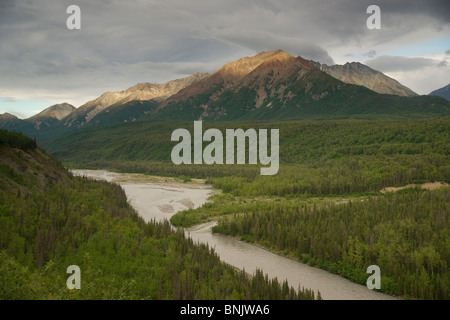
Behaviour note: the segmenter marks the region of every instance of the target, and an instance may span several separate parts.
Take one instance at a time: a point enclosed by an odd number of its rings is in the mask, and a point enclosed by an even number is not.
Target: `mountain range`
[[[121,92],[108,92],[103,94],[98,98],[82,105],[63,120],[65,126],[70,127],[80,127],[88,123],[104,111],[110,112],[116,107],[120,107],[124,105],[133,106],[128,102],[145,101],[152,100],[155,102],[161,102],[178,92],[180,90],[204,78],[209,74],[205,73],[196,73],[194,75],[180,79],[175,80],[162,84],[140,83]],[[142,113],[141,116],[147,112],[138,103],[139,109]]]
[[[262,52],[252,57],[245,57],[225,65],[211,74],[205,73],[197,73],[185,78],[174,80],[163,84],[141,83],[119,92],[106,92],[99,97],[76,108],[66,103],[55,105],[30,118],[22,120],[8,113],[0,115],[0,128],[23,132],[31,137],[50,138],[65,132],[83,127],[101,126],[145,119],[195,120],[275,120],[357,118],[371,119],[376,118],[413,118],[442,116],[450,114],[450,102],[435,96],[420,96],[398,82],[382,73],[360,63],[355,62],[331,66],[293,56],[282,50]]]

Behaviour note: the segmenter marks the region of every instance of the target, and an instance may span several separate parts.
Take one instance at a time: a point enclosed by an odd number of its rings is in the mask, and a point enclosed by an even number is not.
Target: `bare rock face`
[[[402,85],[397,81],[380,72],[373,69],[363,64],[356,62],[347,63],[343,65],[336,65],[330,66],[311,61],[319,69],[327,73],[337,79],[346,83],[360,85],[368,88],[371,90],[381,94],[387,94],[403,96],[417,96],[417,94],[410,89]]]
[[[99,113],[110,106],[117,104],[123,104],[132,101],[139,101],[155,99],[161,101],[162,101],[173,95],[182,89],[204,78],[210,74],[206,73],[196,73],[194,75],[180,79],[170,81],[163,84],[140,83],[123,91],[117,92],[106,92],[96,99],[88,102],[78,108],[69,116],[64,121],[66,126],[74,126],[78,127],[88,122]]]
[[[40,119],[53,118],[59,120],[63,119],[65,117],[72,112],[75,108],[73,105],[66,103],[62,103],[60,104],[56,104],[49,107],[37,114],[27,119],[31,121]]]
[[[37,114],[25,120],[31,123],[36,130],[41,129],[42,125],[47,126],[51,126],[54,122],[62,119],[70,114],[76,109],[73,105],[66,103],[62,103],[60,104],[56,104],[49,107]]]
[[[222,67],[215,72],[212,76],[219,74],[225,77],[242,77],[248,74],[254,70],[263,63],[269,61],[278,61],[282,62],[294,58],[292,55],[282,50],[275,50],[277,51],[262,52],[252,57],[245,57],[233,62],[227,64]]]
[[[159,108],[163,108],[170,103],[181,101],[194,97],[207,92],[211,95],[211,99],[213,100],[220,96],[225,90],[237,85],[249,75],[265,65],[269,68],[283,65],[289,61],[295,60],[295,57],[288,53],[282,50],[263,52],[251,57],[245,57],[233,62],[226,64],[207,77],[198,82],[188,86],[169,98],[165,102],[161,104]]]

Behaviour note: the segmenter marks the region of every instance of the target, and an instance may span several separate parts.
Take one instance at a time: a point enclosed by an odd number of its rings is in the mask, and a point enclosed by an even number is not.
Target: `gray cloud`
[[[426,58],[404,57],[400,56],[380,56],[366,62],[367,65],[374,69],[384,72],[407,71],[417,70],[431,66],[437,65],[436,61],[432,59]]]
[[[369,57],[370,58],[376,57],[375,56],[377,55],[376,50],[371,50],[366,53],[362,55]]]
[[[450,55],[450,49],[449,49],[445,51],[446,56],[447,55]]]
[[[219,40],[224,41],[232,45],[241,46],[239,47],[250,49],[256,52],[281,49],[286,51],[294,55],[299,55],[307,59],[311,59],[328,64],[333,64],[333,60],[329,55],[327,51],[316,44],[296,38],[290,37],[285,37],[267,32],[257,31],[253,31],[241,32],[234,28],[229,28],[224,30],[217,30],[213,31],[214,37]]]
[[[5,97],[1,98],[1,103],[14,103],[18,101],[15,98],[11,97]]]
[[[440,67],[447,67],[448,65],[447,61],[446,60],[442,60],[442,62],[441,60],[437,66]]]
[[[119,0],[70,0],[56,1],[0,0],[0,95],[12,96],[11,92],[24,92],[54,99],[64,96],[70,96],[80,104],[104,91],[122,90],[139,82],[163,82],[200,71],[211,72],[225,63],[241,57],[255,54],[260,51],[279,49],[327,64],[332,64],[337,51],[350,52],[366,52],[366,56],[373,57],[383,51],[380,46],[394,46],[402,42],[407,43],[447,35],[450,28],[450,1],[399,0],[395,1],[381,0],[377,1],[382,13],[382,29],[375,32],[366,28],[366,8],[372,4],[372,0],[353,1],[349,0],[254,0],[248,1],[226,0],[168,0],[164,1],[144,0],[123,1]],[[419,67],[428,64],[428,60],[403,60],[397,64],[388,58],[376,57],[372,62],[388,69]],[[73,4],[81,7],[81,30],[67,30],[66,25],[66,7]]]

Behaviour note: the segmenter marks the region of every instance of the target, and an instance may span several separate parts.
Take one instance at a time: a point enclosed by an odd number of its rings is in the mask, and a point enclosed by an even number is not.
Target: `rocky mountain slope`
[[[342,65],[337,65],[329,66],[325,64],[321,64],[318,62],[312,62],[317,68],[338,79],[346,83],[360,85],[368,88],[371,90],[381,94],[389,94],[403,96],[417,96],[417,94],[410,89],[404,86],[394,79],[393,79],[378,71],[358,62],[353,62]]]
[[[176,93],[185,87],[202,79],[208,75],[207,73],[196,73],[194,75],[180,79],[175,80],[162,84],[140,83],[123,91],[117,92],[106,92],[96,99],[88,102],[78,108],[67,117],[64,121],[64,125],[68,127],[80,127],[89,122],[98,114],[109,107],[116,105],[122,105],[131,101],[142,101],[151,100],[162,101]]]
[[[66,103],[58,104],[49,107],[37,114],[27,119],[28,122],[32,122],[33,126],[38,130],[43,126],[41,125],[50,126],[57,121],[61,120],[65,117],[71,113],[76,109],[73,105]]]
[[[0,128],[22,132],[31,137],[51,139],[65,132],[83,127],[101,126],[146,119],[187,120],[275,120],[360,118],[364,119],[395,118],[414,118],[444,116],[450,114],[450,104],[440,97],[420,96],[391,78],[362,64],[354,62],[343,65],[327,66],[292,55],[282,50],[276,50],[242,58],[224,65],[212,74],[198,73],[188,77],[161,84],[141,83],[120,92],[108,92],[76,109],[67,104],[55,105],[37,115],[25,120],[6,114],[0,116]]]
[[[263,52],[253,57],[249,57],[227,64],[209,76],[194,84],[185,88],[162,103],[151,117],[158,119],[197,120],[268,120],[344,118],[352,117],[359,118],[374,118],[395,116],[400,117],[414,117],[427,114],[444,115],[449,112],[449,105],[442,100],[428,100],[428,97],[405,97],[389,94],[379,94],[363,86],[343,82],[323,71],[311,62],[299,57],[295,57],[281,50],[267,52]],[[357,78],[378,79],[377,87],[389,87],[393,80],[374,70],[359,64],[347,64],[348,70],[358,70],[347,72],[347,80],[356,82]],[[415,95],[405,87],[402,92],[395,91],[404,95]]]

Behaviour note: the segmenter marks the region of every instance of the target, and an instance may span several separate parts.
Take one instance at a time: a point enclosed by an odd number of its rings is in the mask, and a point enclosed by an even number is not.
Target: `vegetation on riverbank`
[[[33,141],[19,134],[1,132],[0,138],[0,299],[312,299],[317,298],[315,293],[307,289],[295,290],[285,282],[269,279],[260,270],[252,277],[222,262],[212,248],[194,243],[185,237],[183,231],[174,231],[167,221],[145,223],[129,204],[125,194],[119,185],[73,176],[58,163],[33,145]],[[81,270],[81,290],[70,290],[66,287],[67,269],[71,265],[78,265]],[[18,143],[11,145],[10,137]]]
[[[369,263],[381,265],[383,279],[382,290],[408,298],[448,299],[450,281],[445,270],[449,264],[448,188],[437,191],[403,190],[393,195],[382,194],[381,189],[435,181],[450,182],[450,116],[436,119],[368,121],[356,120],[272,122],[203,122],[204,130],[214,127],[223,131],[227,128],[280,128],[280,170],[276,176],[259,176],[260,165],[175,165],[170,162],[170,152],[175,143],[170,142],[170,135],[175,128],[192,128],[192,122],[150,121],[85,130],[59,137],[49,148],[60,159],[74,167],[108,168],[124,172],[136,172],[169,176],[202,178],[223,192],[201,208],[177,213],[170,222],[185,227],[220,217],[225,217],[215,229],[296,257],[303,261],[343,275],[362,284],[369,276],[364,272]],[[316,213],[309,217],[310,210]],[[260,228],[258,233],[252,228]],[[348,204],[342,202],[352,199]]]
[[[240,238],[245,241],[257,243],[268,248],[291,256],[311,265],[315,265],[364,285],[368,276],[365,271],[369,265],[377,264],[381,269],[382,275],[381,291],[409,298],[430,299],[448,299],[450,295],[450,274],[448,266],[450,259],[450,219],[448,215],[450,199],[450,188],[446,187],[432,191],[410,189],[366,199],[337,204],[331,202],[326,206],[306,205],[300,206],[287,201],[279,202],[261,202],[243,213],[222,218],[212,231]]]

